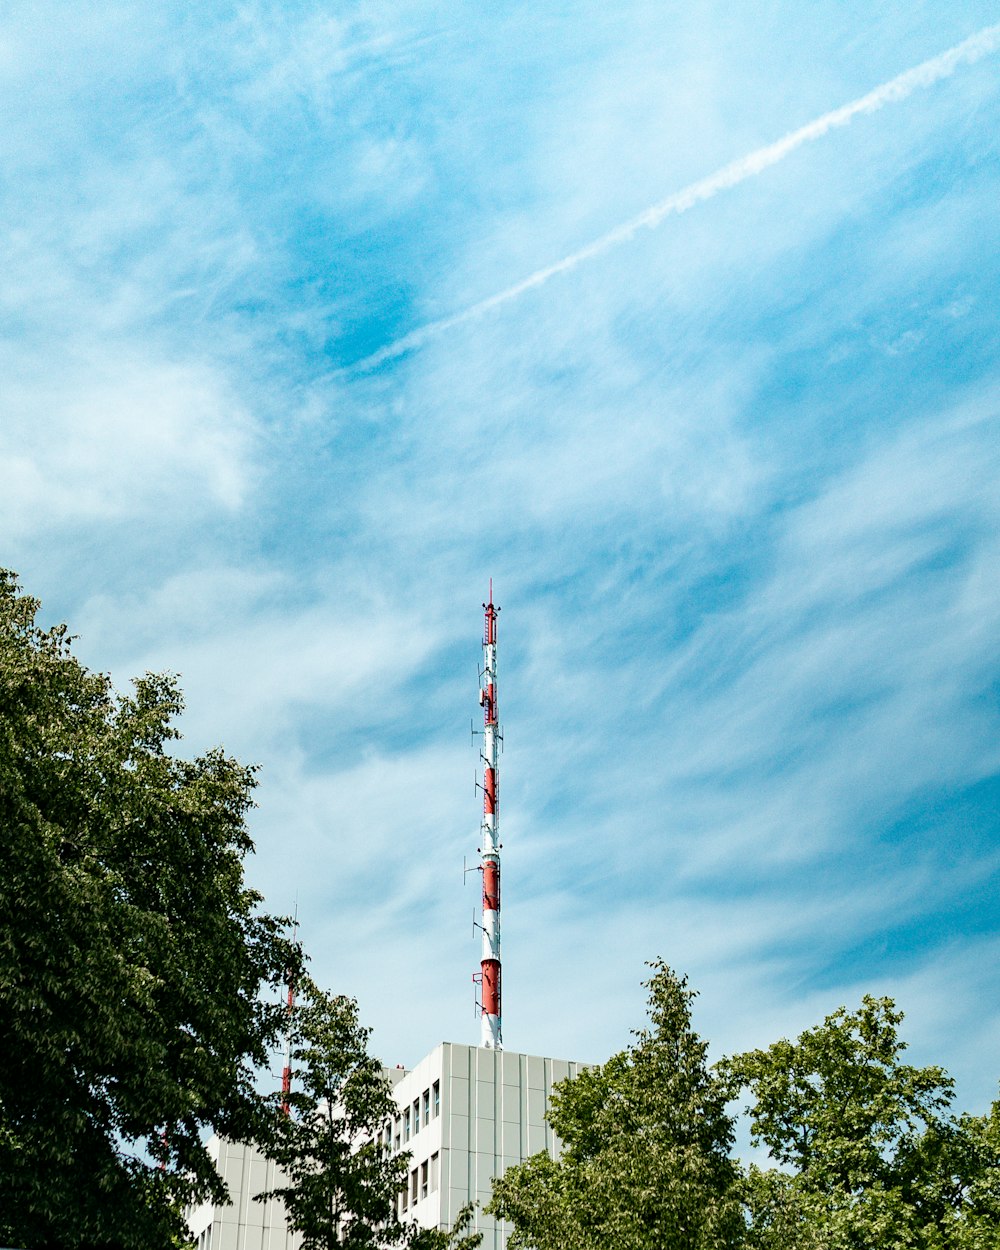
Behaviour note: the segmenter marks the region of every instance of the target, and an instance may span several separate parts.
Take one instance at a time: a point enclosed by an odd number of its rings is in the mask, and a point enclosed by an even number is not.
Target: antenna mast
[[[496,653],[497,609],[493,603],[492,579],[490,579],[489,602],[483,605],[485,612],[482,671],[479,698],[484,710],[483,750],[484,776],[483,782],[484,808],[481,837],[483,888],[481,985],[482,1000],[480,1045],[486,1048],[501,1049],[500,868],[498,769],[499,726],[498,721]]]
[[[282,1075],[282,1088],[281,1109],[286,1116],[290,1114],[291,1070],[291,1053],[293,1020],[295,1001],[295,988],[292,970],[288,970],[287,999],[287,1027],[285,1041],[284,1063]],[[297,935],[297,899],[296,902],[293,929],[293,943]]]

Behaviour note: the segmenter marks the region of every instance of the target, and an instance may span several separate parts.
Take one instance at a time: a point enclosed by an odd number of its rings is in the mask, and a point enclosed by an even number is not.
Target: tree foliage
[[[243,884],[243,860],[252,847],[245,825],[254,771],[217,750],[189,762],[171,753],[182,696],[170,677],[145,675],[129,697],[116,694],[106,676],[90,672],[73,657],[65,626],[43,631],[36,623],[38,602],[22,594],[12,574],[0,572],[0,819],[5,857],[0,889],[0,1101],[0,1242],[17,1245],[163,1247],[183,1231],[179,1209],[193,1197],[226,1195],[201,1142],[206,1127],[236,1139],[267,1140],[275,1111],[254,1088],[254,1073],[279,1035],[283,1013],[261,996],[262,987],[277,986],[299,956],[284,935],[284,922],[259,912],[260,896]]]
[[[793,1042],[784,1040],[706,1068],[706,1047],[690,1029],[690,990],[669,969],[658,963],[649,985],[652,1026],[629,1049],[555,1087],[548,1119],[565,1146],[560,1159],[536,1155],[495,1181],[490,1212],[513,1223],[510,1250],[672,1250],[676,1247],[763,1250],[1000,1250],[1000,1102],[984,1117],[951,1114],[953,1083],[941,1067],[906,1064],[898,1029],[902,1017],[890,999],[865,998],[854,1013],[843,1007]],[[728,1156],[734,1139],[726,1102],[745,1095],[754,1145],[766,1147],[774,1166],[741,1168]]]
[[[959,1118],[957,1127],[966,1163],[957,1178],[958,1190],[952,1194],[951,1224],[954,1245],[962,1250],[997,1250],[1000,1245],[1000,1101],[996,1101],[986,1115],[978,1117],[965,1114]]]
[[[406,1232],[397,1215],[397,1197],[406,1180],[407,1156],[393,1155],[382,1139],[382,1127],[397,1110],[380,1062],[368,1053],[369,1029],[361,1025],[355,999],[323,992],[310,978],[304,976],[298,988],[299,999],[293,1018],[293,1089],[288,1098],[290,1113],[284,1120],[271,1153],[289,1179],[287,1184],[259,1196],[259,1200],[281,1197],[288,1212],[290,1226],[301,1234],[303,1250],[328,1250],[334,1246],[349,1250],[401,1243]]]
[[[734,1138],[725,1095],[706,1064],[707,1044],[692,1030],[690,1005],[695,993],[669,968],[658,961],[648,985],[651,1028],[637,1033],[635,1043],[600,1067],[589,1068],[554,1088],[548,1119],[564,1148],[557,1161],[542,1152],[496,1179],[488,1212],[513,1223],[510,1250],[608,1250],[726,1250],[739,1244],[743,1227],[736,1195],[738,1171],[729,1153]]]
[[[742,1054],[720,1065],[732,1094],[748,1090],[753,1141],[765,1145],[778,1168],[750,1168],[744,1185],[751,1246],[764,1250],[868,1250],[872,1247],[943,1250],[947,1247],[994,1248],[1000,1245],[997,1165],[1000,1161],[997,1112],[981,1119],[949,1115],[954,1083],[939,1066],[914,1067],[900,1059],[905,1046],[897,1034],[902,1017],[890,999],[865,997],[855,1013],[841,1008],[793,1042],[782,1040],[765,1049]]]
[[[397,1200],[406,1183],[410,1154],[394,1154],[383,1138],[383,1128],[398,1112],[381,1062],[368,1053],[369,1029],[360,1023],[357,1000],[343,995],[330,995],[319,988],[311,978],[303,977],[298,989],[298,1001],[292,1019],[293,1088],[288,1098],[290,1114],[284,1118],[270,1154],[284,1171],[288,1183],[257,1196],[260,1201],[276,1197],[284,1201],[291,1227],[302,1235],[302,1250],[365,1250],[405,1244],[410,1250],[474,1250],[481,1238],[467,1232],[472,1209],[463,1210],[453,1230],[421,1229],[399,1219]]]
[[[483,1242],[483,1233],[473,1231],[475,1208],[474,1204],[470,1202],[463,1206],[458,1213],[451,1229],[421,1228],[414,1224],[409,1225],[407,1237],[407,1250],[476,1250]]]

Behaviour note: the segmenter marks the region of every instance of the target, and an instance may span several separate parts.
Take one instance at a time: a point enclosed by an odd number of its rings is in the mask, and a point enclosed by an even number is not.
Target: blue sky
[[[477,877],[462,889],[463,855],[475,862],[480,808],[468,724],[476,716],[482,599],[493,576],[500,616],[505,1043],[511,1048],[595,1061],[622,1046],[643,1017],[643,960],[663,955],[701,990],[696,1021],[719,1055],[795,1033],[869,991],[897,998],[914,1058],[942,1063],[958,1077],[962,1106],[984,1108],[1000,1076],[998,620],[1000,616],[1000,369],[996,357],[1000,268],[1000,11],[986,3],[650,4],[244,3],[236,5],[14,3],[1,26],[0,521],[4,561],[79,636],[78,654],[121,684],[149,667],[181,673],[186,750],[224,747],[262,765],[251,878],[277,912],[298,908],[318,979],[358,996],[384,1060],[411,1064],[442,1038],[472,1041]]]

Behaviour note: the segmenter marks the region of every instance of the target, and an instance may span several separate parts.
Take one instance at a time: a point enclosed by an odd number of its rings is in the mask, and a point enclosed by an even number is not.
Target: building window
[[[420,1187],[420,1195],[422,1199],[428,1197],[429,1187],[429,1165],[427,1161],[424,1161],[421,1166]]]
[[[430,1162],[430,1188],[431,1192],[437,1192],[439,1185],[439,1155],[436,1151],[431,1157]]]
[[[419,1132],[421,1123],[420,1116],[420,1100],[419,1097],[412,1103],[414,1133]]]
[[[401,1121],[398,1116],[395,1121],[394,1149],[398,1152],[401,1147]]]
[[[414,1168],[411,1173],[411,1204],[415,1205],[418,1199],[418,1169]]]
[[[404,1113],[403,1119],[404,1129],[404,1141],[409,1141],[411,1134],[411,1115],[410,1110],[408,1107]]]
[[[425,1090],[422,1097],[423,1109],[423,1121],[425,1125],[429,1124],[431,1118],[430,1105],[430,1090]]]
[[[440,1081],[435,1081],[433,1085],[433,1114],[436,1119],[440,1113]]]
[[[408,1205],[408,1194],[406,1185],[404,1184],[400,1197],[401,1203],[401,1208],[403,1212],[406,1212]]]

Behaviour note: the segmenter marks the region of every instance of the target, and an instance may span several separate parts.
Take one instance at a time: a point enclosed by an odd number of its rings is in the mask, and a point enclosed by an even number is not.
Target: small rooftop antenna
[[[292,971],[289,967],[287,990],[287,1024],[285,1042],[284,1064],[282,1075],[282,1094],[281,1109],[286,1116],[290,1114],[291,1069],[292,1021],[295,1003],[295,989]],[[297,896],[296,896],[294,912],[292,941],[295,942],[297,935]]]

